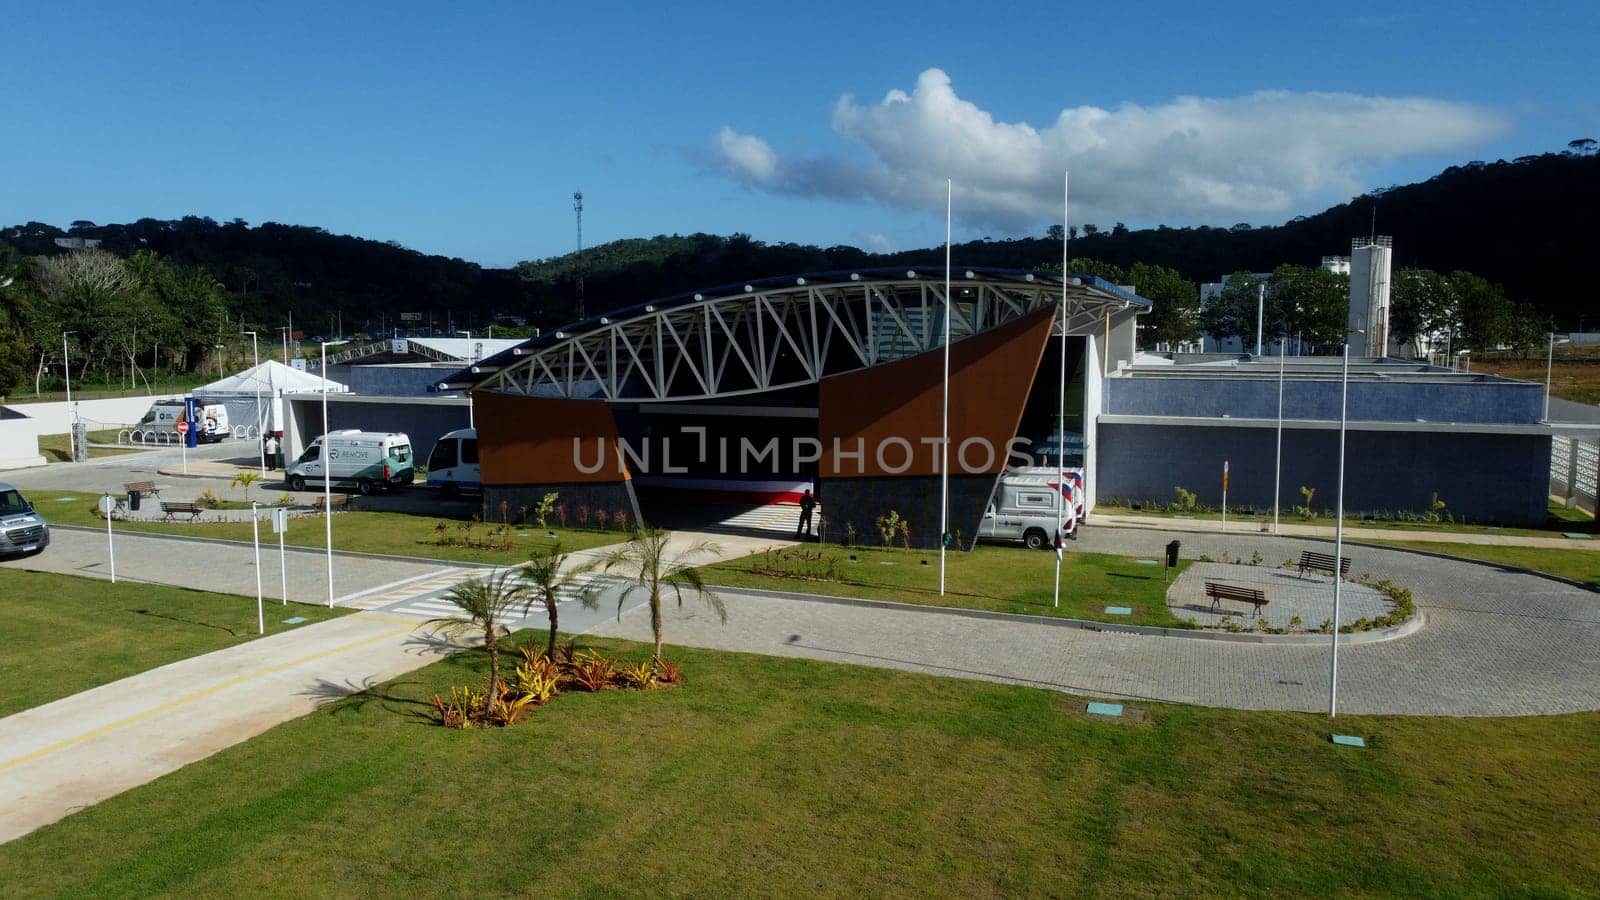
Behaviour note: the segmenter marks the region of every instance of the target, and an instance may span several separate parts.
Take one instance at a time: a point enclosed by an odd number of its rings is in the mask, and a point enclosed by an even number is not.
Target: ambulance
[[[1078,526],[1084,516],[1084,472],[1082,468],[1016,467],[1002,475],[980,525],[978,539],[987,542],[1020,542],[1030,549],[1046,549],[1052,547],[1058,534],[1064,539],[1076,539]]]
[[[298,459],[287,467],[286,476],[290,488],[297,492],[322,487],[326,473],[332,484],[344,487],[354,486],[361,494],[370,494],[378,490],[388,490],[409,485],[414,481],[415,463],[409,437],[403,433],[382,433],[348,429],[333,431],[312,441]]]

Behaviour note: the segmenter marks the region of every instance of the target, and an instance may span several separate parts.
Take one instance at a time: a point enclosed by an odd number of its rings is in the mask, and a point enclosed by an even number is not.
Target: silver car
[[[23,554],[41,551],[49,544],[50,537],[48,525],[16,487],[0,482],[0,554]]]

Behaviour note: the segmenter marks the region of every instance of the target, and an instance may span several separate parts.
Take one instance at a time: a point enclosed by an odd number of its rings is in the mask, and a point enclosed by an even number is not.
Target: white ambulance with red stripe
[[[1057,536],[1067,539],[1076,539],[1078,526],[1084,515],[1084,473],[1082,468],[1066,468],[1024,467],[1011,469],[1002,475],[980,526],[978,540],[997,542],[1020,542],[1032,549],[1046,549],[1054,546]]]

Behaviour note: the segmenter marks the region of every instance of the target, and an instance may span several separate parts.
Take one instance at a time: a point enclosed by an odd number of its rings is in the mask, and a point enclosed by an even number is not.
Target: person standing
[[[265,467],[270,470],[275,469],[276,456],[278,451],[278,443],[274,434],[269,431],[263,446],[263,455]]]
[[[800,501],[801,513],[796,533],[797,537],[803,535],[810,537],[812,533],[812,525],[813,511],[816,505],[816,501],[811,490],[807,487]]]

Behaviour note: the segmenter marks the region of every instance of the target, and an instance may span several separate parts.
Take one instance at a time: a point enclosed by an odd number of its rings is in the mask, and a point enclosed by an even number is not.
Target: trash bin
[[[1171,568],[1176,567],[1178,561],[1181,544],[1179,540],[1173,540],[1167,544],[1165,548],[1166,558],[1166,567]]]
[[[129,491],[127,495],[127,506],[130,511],[138,511],[140,508],[140,502],[141,494],[137,491]]]

